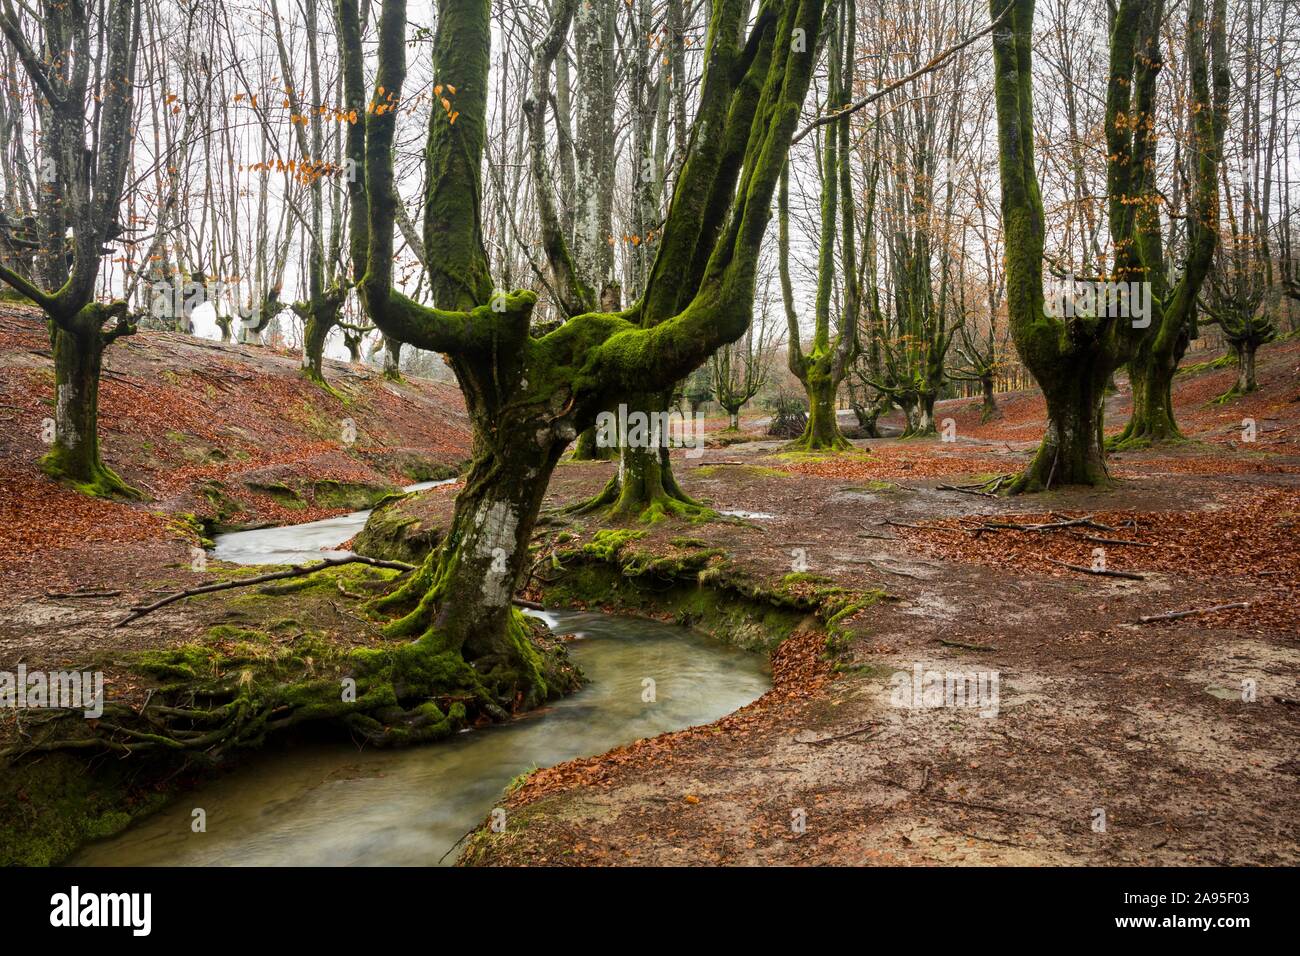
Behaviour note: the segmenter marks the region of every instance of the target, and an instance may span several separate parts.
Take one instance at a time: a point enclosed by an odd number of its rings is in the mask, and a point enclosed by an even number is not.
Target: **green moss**
[[[136,669],[147,675],[162,678],[177,678],[189,680],[197,679],[201,676],[209,676],[213,660],[210,649],[198,644],[192,643],[159,650],[142,651],[133,659]]]
[[[312,500],[316,506],[327,508],[344,508],[355,511],[376,507],[382,501],[398,492],[392,486],[378,485],[361,482],[349,482],[330,479],[314,481],[311,485]]]
[[[267,494],[283,507],[299,510],[307,508],[307,503],[299,492],[294,488],[282,482],[249,482],[248,486],[251,490]]]
[[[143,767],[110,760],[97,762],[91,773],[84,758],[68,753],[53,753],[0,769],[0,865],[49,866],[62,862],[82,843],[111,836],[125,828],[130,822],[157,809],[167,800],[162,781],[176,771],[174,760],[156,761]]]
[[[402,498],[375,506],[363,530],[355,537],[352,548],[356,552],[370,557],[419,564],[439,546],[445,530],[437,526],[426,527],[422,521],[411,514],[402,507]]]
[[[581,552],[586,555],[608,561],[614,560],[626,545],[645,536],[646,532],[627,529],[601,529],[596,532],[591,541],[582,546]]]

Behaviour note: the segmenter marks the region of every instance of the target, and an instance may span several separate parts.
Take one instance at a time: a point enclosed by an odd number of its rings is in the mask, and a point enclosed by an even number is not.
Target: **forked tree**
[[[1011,333],[1019,355],[1045,395],[1048,418],[1047,433],[1029,466],[1009,487],[1011,493],[1036,491],[1063,484],[1099,485],[1108,482],[1102,441],[1104,390],[1113,371],[1140,348],[1163,356],[1180,333],[1188,302],[1204,276],[1199,260],[1205,249],[1199,238],[1191,240],[1184,275],[1171,289],[1153,288],[1150,331],[1135,330],[1132,318],[1108,309],[1048,314],[1043,283],[1044,215],[1034,158],[1034,124],[1032,98],[1032,44],[1034,0],[991,0],[991,15],[999,24],[993,33],[994,76],[1007,267],[1007,300]],[[1155,281],[1149,270],[1159,252],[1158,223],[1139,215],[1141,205],[1150,205],[1150,150],[1155,142],[1147,133],[1159,65],[1157,0],[1120,0],[1112,29],[1106,115],[1110,228],[1116,247],[1115,273],[1126,282],[1139,275]],[[1187,17],[1187,41],[1198,154],[1194,229],[1205,228],[1217,213],[1215,140],[1221,138],[1217,91],[1220,80],[1224,0],[1216,0],[1208,26],[1216,61],[1216,104],[1211,104],[1206,64],[1204,0],[1190,0]],[[1141,250],[1145,242],[1157,248]]]
[[[49,322],[55,369],[54,433],[52,447],[41,463],[48,475],[69,481],[91,494],[139,495],[101,461],[98,439],[99,386],[104,350],[115,340],[136,330],[126,301],[98,302],[95,289],[106,244],[122,232],[119,218],[131,148],[136,64],[141,35],[141,9],[135,0],[113,0],[91,11],[81,1],[40,3],[39,39],[31,41],[12,0],[5,0],[0,8],[0,28],[15,51],[36,94],[44,144],[36,203],[38,248],[34,273],[29,277],[0,264],[0,278],[41,307]]]
[[[739,431],[739,412],[769,380],[773,359],[774,347],[768,311],[769,299],[765,285],[761,308],[741,342],[726,344],[710,357],[707,368],[710,394],[728,414],[728,431]]]
[[[400,614],[386,626],[389,636],[415,638],[405,653],[418,680],[462,685],[505,708],[535,704],[553,692],[511,596],[530,562],[528,545],[550,475],[567,444],[618,396],[671,387],[720,346],[743,335],[751,313],[758,256],[775,189],[813,68],[812,44],[821,20],[822,0],[767,0],[742,41],[745,0],[716,0],[711,12],[698,114],[652,271],[642,298],[621,313],[586,311],[537,336],[529,328],[535,293],[495,291],[482,241],[481,168],[484,149],[491,36],[490,0],[439,0],[432,50],[435,87],[447,104],[431,114],[425,153],[424,244],[433,305],[423,306],[395,290],[392,281],[395,210],[393,143],[406,69],[406,3],[387,0],[379,17],[375,87],[367,96],[357,0],[337,0],[346,107],[361,119],[348,127],[346,151],[361,173],[350,186],[350,253],[354,280],[370,318],[387,336],[447,355],[464,394],[473,432],[473,457],[444,542],[400,588],[376,602],[375,610]]]
[[[1219,179],[1230,87],[1226,50],[1226,0],[1213,0],[1207,23],[1205,0],[1189,0],[1186,30],[1186,66],[1190,82],[1189,111],[1190,140],[1185,241],[1179,266],[1172,270],[1163,235],[1164,198],[1156,183],[1156,80],[1163,65],[1161,28],[1165,17],[1163,0],[1130,0],[1120,4],[1112,36],[1112,71],[1107,106],[1108,181],[1110,216],[1116,278],[1121,282],[1146,282],[1150,288],[1150,314],[1142,317],[1128,361],[1133,397],[1132,415],[1125,429],[1112,443],[1116,448],[1183,439],[1173,411],[1172,384],[1179,363],[1196,331],[1197,297],[1212,265],[1219,236],[1220,206]],[[1116,66],[1132,72],[1132,97],[1116,83]]]

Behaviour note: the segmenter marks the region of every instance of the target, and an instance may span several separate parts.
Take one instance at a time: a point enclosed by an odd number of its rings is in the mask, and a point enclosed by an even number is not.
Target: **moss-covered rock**
[[[413,564],[420,564],[439,546],[446,531],[438,525],[426,526],[423,520],[409,513],[402,505],[405,496],[399,496],[380,503],[373,510],[364,528],[354,539],[351,548],[358,553],[378,559],[402,561]]]

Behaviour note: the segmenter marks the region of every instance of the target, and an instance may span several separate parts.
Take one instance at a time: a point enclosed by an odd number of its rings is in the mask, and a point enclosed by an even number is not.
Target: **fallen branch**
[[[1114,527],[1093,521],[1089,515],[1081,518],[1034,524],[1023,524],[1008,522],[987,522],[974,529],[977,534],[984,530],[994,531],[1007,530],[1014,530],[1030,532],[1044,532],[1069,528],[1083,527],[1112,532],[1116,530]]]
[[[872,723],[847,732],[831,736],[819,738],[812,740],[798,742],[805,745],[821,746],[834,741],[857,735],[866,731],[871,730],[879,725]],[[873,734],[868,739],[878,735]]]
[[[966,488],[959,486],[941,484],[936,487],[940,490],[948,490],[973,495],[992,498],[996,498],[998,496],[991,492],[983,491],[972,488]]]
[[[313,564],[293,566],[287,569],[235,580],[212,583],[169,594],[151,604],[132,608],[131,612],[114,626],[121,627],[143,616],[177,601],[197,595],[244,587],[276,580],[312,574],[328,568],[354,563],[407,572],[415,570],[415,566],[404,562],[380,560],[354,554],[336,558],[327,558]]]
[[[907,528],[928,531],[939,531],[953,533],[959,533],[963,530],[939,526],[929,526],[896,522],[889,519],[885,519],[877,524],[886,525],[892,527]]]
[[[1101,576],[1113,577],[1134,580],[1146,580],[1143,575],[1131,572],[1095,568],[1063,562],[1049,557],[1045,559],[1052,563],[1077,572]]]
[[[79,590],[71,592],[46,592],[46,597],[52,599],[100,598],[121,596],[121,590]]]
[[[376,559],[361,555],[354,554],[336,558],[330,558],[308,565],[296,565],[284,570],[237,580],[213,583],[169,594],[151,604],[132,608],[130,613],[113,626],[121,627],[152,612],[184,598],[289,578],[309,575],[329,568],[354,563],[360,563],[369,566],[400,571],[406,573],[415,570],[416,566],[405,562]],[[512,598],[512,604],[529,609],[544,610],[542,605],[519,598]],[[340,582],[340,591],[347,597],[355,597],[343,589]]]
[[[1135,623],[1144,624],[1160,621],[1170,621],[1231,609],[1242,609],[1248,607],[1248,602],[1234,602],[1207,608],[1178,611],[1140,617]]]

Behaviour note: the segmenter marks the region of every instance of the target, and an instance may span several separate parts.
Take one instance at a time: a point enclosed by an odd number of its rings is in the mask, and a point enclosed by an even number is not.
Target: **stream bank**
[[[791,593],[778,597],[735,585],[703,586],[699,575],[725,559],[696,541],[682,541],[681,553],[660,561],[626,546],[638,540],[639,532],[599,532],[563,553],[574,572],[552,580],[550,593],[533,592],[549,604],[600,605],[645,618],[693,626],[730,640],[718,643],[686,628],[602,615],[566,618],[602,639],[571,644],[546,639],[562,660],[572,648],[580,665],[588,661],[607,686],[586,689],[505,726],[539,727],[553,715],[588,714],[595,699],[608,710],[611,693],[634,711],[646,708],[640,696],[648,665],[615,667],[619,645],[659,645],[659,673],[667,673],[668,694],[652,716],[615,709],[616,717],[558,748],[534,748],[535,759],[522,759],[515,750],[463,789],[471,803],[451,803],[445,818],[464,830],[482,815],[484,786],[496,794],[520,770],[592,754],[661,732],[710,721],[754,699],[766,688],[765,656],[744,650],[769,651],[815,614],[818,602]],[[277,585],[200,597],[158,614],[208,622],[199,639],[169,649],[129,655],[130,681],[148,687],[142,707],[179,708],[185,698],[210,693],[214,681],[255,689],[269,679],[310,691],[338,685],[330,669],[377,646],[377,636],[356,605],[387,588],[394,573],[353,564]],[[9,862],[56,863],[87,840],[107,838],[156,811],[179,792],[206,793],[209,785],[238,792],[264,776],[244,769],[269,763],[256,752],[264,745],[277,749],[317,724],[333,725],[358,740],[345,708],[330,707],[277,727],[273,717],[242,745],[212,754],[137,747],[99,756],[66,751],[32,755],[12,769],[23,778],[20,789],[0,793],[0,803],[21,805],[11,819],[21,826],[0,828],[0,856]],[[241,561],[300,559],[324,543],[337,545],[355,531],[364,517],[354,515],[301,526],[244,531],[217,539],[214,554]],[[112,862],[121,843],[120,862],[205,861],[162,838],[162,856],[150,855],[159,827],[177,837],[178,802],[158,819],[87,851],[86,861]],[[473,723],[459,701],[435,699],[424,739],[455,738],[446,743],[459,753],[466,732]],[[272,766],[287,761],[300,769],[290,779],[302,782],[328,764],[330,777],[352,778],[337,762],[339,751],[319,762],[319,743],[283,750]],[[234,840],[220,860],[264,852]],[[124,705],[107,716],[123,726],[141,713]],[[500,727],[486,727],[481,739],[501,741]],[[254,570],[251,565],[217,571],[237,577]],[[361,761],[382,764],[388,757],[370,754]],[[83,737],[85,722],[69,721]],[[301,861],[282,854],[278,862]]]

